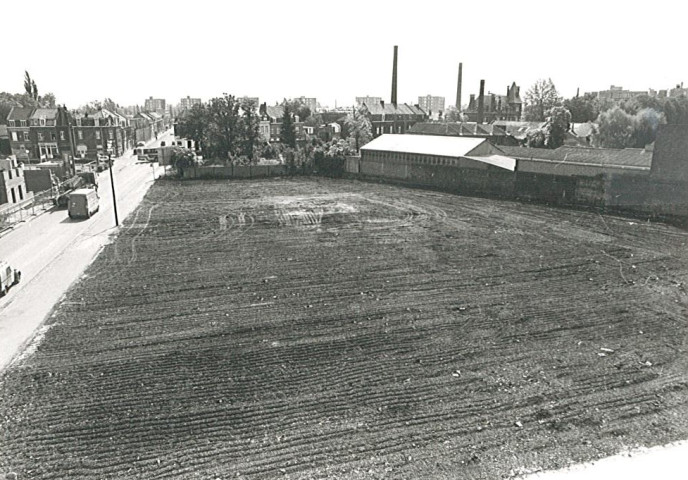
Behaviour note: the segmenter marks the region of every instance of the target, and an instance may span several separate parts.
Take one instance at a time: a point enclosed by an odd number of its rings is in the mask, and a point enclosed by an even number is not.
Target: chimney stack
[[[461,112],[461,106],[462,74],[462,63],[459,63],[458,78],[457,86],[456,107],[457,111]]]
[[[484,92],[485,80],[480,80],[480,88],[478,100],[478,108],[477,123],[482,124],[484,120]]]
[[[395,107],[397,104],[397,70],[398,46],[395,45],[394,47],[393,66],[392,83],[391,102]]]

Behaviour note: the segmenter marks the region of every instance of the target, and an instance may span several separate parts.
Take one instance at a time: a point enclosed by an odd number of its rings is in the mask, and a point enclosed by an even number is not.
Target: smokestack
[[[484,92],[485,80],[480,80],[480,88],[478,100],[478,110],[477,123],[482,125],[484,114]]]
[[[397,73],[398,51],[398,46],[394,45],[394,50],[393,64],[392,85],[391,102],[395,107],[397,104]]]
[[[461,112],[461,106],[462,74],[462,63],[459,63],[458,78],[457,86],[456,107],[457,111]]]

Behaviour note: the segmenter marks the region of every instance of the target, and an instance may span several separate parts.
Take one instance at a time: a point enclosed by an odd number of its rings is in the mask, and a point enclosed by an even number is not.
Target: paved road
[[[8,365],[16,354],[22,350],[70,286],[82,273],[116,232],[109,170],[99,174],[100,211],[88,220],[69,220],[66,209],[53,209],[17,227],[0,238],[0,257],[22,271],[21,283],[11,289],[8,295],[0,299],[0,372]],[[118,214],[121,226],[127,216],[137,207],[154,180],[154,175],[159,176],[162,172],[160,166],[136,162],[136,156],[126,155],[116,160],[113,167]],[[170,132],[150,144],[159,144],[160,140],[171,140]]]

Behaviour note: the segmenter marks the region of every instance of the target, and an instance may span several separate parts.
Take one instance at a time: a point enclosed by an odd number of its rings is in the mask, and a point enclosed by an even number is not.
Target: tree
[[[612,148],[625,148],[634,145],[634,118],[619,107],[616,107],[601,113],[598,118],[599,129],[598,140],[601,147]]]
[[[551,79],[545,80],[537,80],[526,93],[524,97],[525,104],[524,109],[524,119],[527,121],[545,121],[547,113],[551,108],[561,105],[562,101]]]
[[[26,94],[35,101],[38,101],[38,91],[37,86],[34,80],[29,75],[28,71],[25,71],[24,86]]]
[[[651,108],[644,108],[637,113],[633,118],[633,125],[634,129],[633,136],[633,146],[637,148],[643,148],[647,145],[655,141],[658,127],[660,123],[665,123],[664,115],[661,113]]]
[[[664,113],[667,123],[672,124],[688,124],[688,98],[684,96],[674,97],[667,99],[664,105]]]
[[[242,132],[244,138],[241,147],[241,154],[247,157],[250,162],[254,159],[254,151],[256,146],[259,142],[260,137],[259,126],[260,117],[257,113],[255,103],[249,100],[245,100],[241,102],[241,109],[243,113],[241,126],[243,131]]]
[[[571,114],[571,122],[578,123],[592,122],[599,116],[599,106],[595,94],[591,93],[587,93],[582,96],[578,96],[564,100],[563,105]]]
[[[568,131],[570,127],[570,123],[572,115],[565,107],[554,107],[549,110],[544,128],[545,140],[545,145],[549,148],[555,149],[563,145]]]
[[[180,147],[174,147],[171,152],[170,161],[171,165],[176,168],[179,178],[183,177],[184,170],[193,166],[197,164],[197,158],[195,154],[189,149],[184,148]]]
[[[449,123],[462,122],[464,119],[462,114],[453,106],[449,106],[446,110],[444,117],[444,121]]]
[[[294,121],[289,105],[285,103],[284,107],[284,111],[280,133],[280,141],[286,146],[294,148],[296,147],[296,135]]]
[[[209,118],[207,113],[205,104],[194,104],[191,109],[186,110],[177,118],[176,131],[177,135],[194,141],[198,149],[202,149],[206,142],[206,129],[208,128]]]
[[[207,139],[206,149],[211,156],[221,159],[228,160],[239,154],[243,142],[241,119],[239,111],[241,105],[234,96],[225,94],[224,96],[211,99],[206,108],[207,118],[207,125],[205,131],[205,135]]]
[[[309,117],[316,112],[311,112],[310,108],[308,107],[302,99],[294,99],[288,100],[284,99],[281,106],[288,107],[291,112],[299,118],[299,121],[303,121]]]
[[[348,137],[351,141],[354,154],[358,154],[360,147],[371,141],[373,137],[372,132],[372,124],[362,110],[358,109],[354,109],[352,113],[347,115],[344,121],[348,132]]]
[[[526,133],[526,146],[533,148],[545,148],[546,135],[543,129],[539,128],[531,128]]]

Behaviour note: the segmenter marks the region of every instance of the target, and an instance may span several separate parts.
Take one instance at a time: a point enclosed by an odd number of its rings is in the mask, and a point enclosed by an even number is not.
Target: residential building
[[[195,105],[201,105],[202,103],[201,99],[199,98],[191,98],[190,96],[186,96],[188,97],[180,99],[179,108],[181,110],[185,110],[190,109]]]
[[[74,144],[71,137],[70,131],[72,124],[72,116],[66,109],[62,107],[56,108],[41,108],[35,109],[30,118],[30,137],[32,141],[33,151],[32,158],[38,158],[42,160],[55,159],[64,159],[74,155]]]
[[[144,110],[151,112],[156,112],[161,115],[165,113],[167,109],[166,104],[166,99],[157,99],[152,97],[152,96],[145,100],[144,106]]]
[[[429,117],[436,120],[442,117],[444,113],[445,105],[445,97],[439,96],[426,95],[426,96],[418,96],[418,104],[421,109],[428,113]]]
[[[507,86],[507,90],[506,95],[501,95],[488,92],[484,97],[482,109],[482,118],[480,118],[480,96],[476,98],[475,94],[471,94],[468,107],[464,113],[468,121],[482,123],[491,123],[498,120],[513,121],[519,121],[522,114],[523,103],[520,97],[520,87],[513,82],[511,86]]]
[[[669,90],[668,95],[669,97],[673,97],[688,96],[688,88],[684,88],[683,86],[683,82],[680,83],[682,84],[677,84],[675,88]]]
[[[402,134],[407,132],[415,123],[427,120],[427,113],[418,106],[411,106],[407,104],[394,104],[390,103],[386,104],[382,101],[380,102],[371,104],[363,103],[361,107],[371,123],[373,136],[376,137],[385,133],[395,133]]]
[[[7,119],[7,128],[9,136],[11,154],[15,156],[19,161],[28,162],[31,157],[32,151],[32,145],[30,135],[30,118],[35,109],[33,108],[13,107],[9,113]],[[38,157],[34,154],[33,159]]]
[[[280,105],[269,106],[264,103],[260,105],[259,112],[260,117],[259,126],[259,132],[266,141],[271,142],[279,142],[284,114],[284,107]],[[297,140],[304,138],[305,134],[304,124],[296,115],[294,123]]]
[[[28,198],[30,198],[32,194],[27,191],[23,173],[23,167],[19,166],[16,158],[9,158],[7,159],[0,159],[0,204],[16,204],[21,202]]]
[[[95,159],[99,155],[110,153],[116,157],[122,155],[127,148],[131,148],[133,141],[126,129],[128,123],[125,116],[103,109],[93,114],[76,114],[74,120],[74,136],[77,155],[83,159]],[[113,150],[108,153],[108,146]]]

